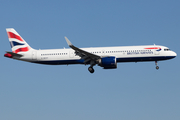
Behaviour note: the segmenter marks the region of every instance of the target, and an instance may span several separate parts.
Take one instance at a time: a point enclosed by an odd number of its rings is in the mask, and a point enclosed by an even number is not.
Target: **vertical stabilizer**
[[[26,52],[27,52],[32,49],[26,42],[15,30],[16,29],[10,28],[8,28],[6,29],[7,33],[10,43],[12,50],[13,53]]]

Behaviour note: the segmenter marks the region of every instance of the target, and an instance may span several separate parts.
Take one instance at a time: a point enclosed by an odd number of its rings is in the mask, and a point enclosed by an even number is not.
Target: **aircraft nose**
[[[172,56],[176,57],[178,55],[174,52],[172,52]]]

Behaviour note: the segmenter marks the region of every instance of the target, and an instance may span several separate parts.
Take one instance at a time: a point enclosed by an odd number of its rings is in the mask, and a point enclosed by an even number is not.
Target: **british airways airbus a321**
[[[67,37],[65,37],[67,43],[71,49],[54,49],[40,50],[36,50],[30,47],[22,37],[12,28],[8,28],[6,29],[10,43],[12,50],[12,52],[7,52],[3,55],[6,57],[15,59],[29,62],[42,64],[51,65],[61,65],[78,64],[91,65],[88,69],[90,73],[94,73],[94,71],[93,66],[97,65],[102,67],[105,69],[116,69],[117,67],[117,63],[120,62],[138,62],[151,61],[155,61],[156,69],[159,69],[157,62],[159,61],[171,59],[176,57],[177,55],[175,52],[171,51],[168,47],[157,45],[132,46],[107,47],[82,48],[79,48],[75,46],[69,41]]]

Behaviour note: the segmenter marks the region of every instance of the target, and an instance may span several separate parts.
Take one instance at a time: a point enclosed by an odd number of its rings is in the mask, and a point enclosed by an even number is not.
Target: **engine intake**
[[[98,60],[98,65],[102,67],[104,67],[104,69],[113,69],[117,68],[117,66],[116,57],[110,57],[112,56],[108,57],[104,57]]]

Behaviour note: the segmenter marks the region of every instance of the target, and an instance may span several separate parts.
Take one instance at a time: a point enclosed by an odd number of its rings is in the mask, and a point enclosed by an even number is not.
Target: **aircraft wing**
[[[79,48],[74,46],[68,39],[69,38],[65,37],[66,41],[69,46],[70,47],[74,50],[75,50],[76,55],[80,56],[81,58],[85,60],[84,62],[85,64],[90,61],[93,60],[95,61],[96,60],[102,57],[99,56],[94,54],[93,54],[89,52],[83,50]]]

